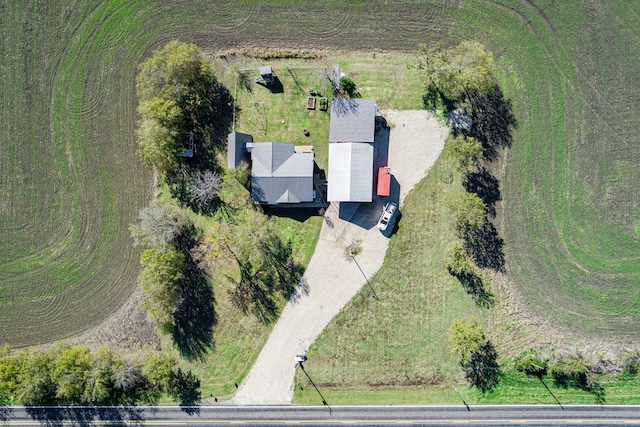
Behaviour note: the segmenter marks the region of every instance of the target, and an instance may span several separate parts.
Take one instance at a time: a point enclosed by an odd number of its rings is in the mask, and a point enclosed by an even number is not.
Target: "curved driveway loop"
[[[380,112],[392,128],[376,131],[374,174],[379,166],[390,166],[393,177],[391,197],[375,198],[371,204],[333,203],[327,210],[317,246],[300,285],[284,309],[270,336],[247,377],[230,403],[242,405],[287,404],[292,401],[295,370],[294,355],[308,352],[309,347],[329,322],[360,289],[366,282],[357,265],[344,257],[345,248],[355,240],[361,240],[362,253],[357,256],[357,262],[366,276],[371,277],[382,265],[389,240],[375,227],[383,204],[389,199],[402,202],[409,191],[422,179],[441,153],[448,130],[425,111],[398,111],[391,110]]]

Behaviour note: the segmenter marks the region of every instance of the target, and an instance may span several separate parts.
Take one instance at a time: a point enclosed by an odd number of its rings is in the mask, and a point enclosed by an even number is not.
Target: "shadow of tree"
[[[253,87],[254,81],[247,72],[238,72],[238,82],[241,88],[247,91],[247,92],[252,93],[253,91]]]
[[[6,423],[13,418],[13,409],[9,406],[5,404],[0,404],[0,423]]]
[[[592,394],[595,399],[595,403],[603,404],[606,400],[606,392],[604,386],[598,381],[597,374],[592,367],[587,366],[582,358],[573,359],[567,358],[554,365],[551,370],[553,379],[556,386],[564,388],[573,387],[577,388]]]
[[[501,199],[501,195],[499,187],[499,181],[485,168],[483,167],[475,172],[467,174],[463,182],[463,186],[467,192],[474,193],[480,197],[486,205],[488,210],[488,214],[492,216],[496,215],[495,207],[495,203]]]
[[[207,274],[193,257],[191,250],[197,243],[197,231],[191,223],[189,226],[185,226],[181,234],[176,240],[178,248],[185,256],[187,267],[179,283],[179,287],[181,294],[181,301],[174,314],[174,325],[172,336],[174,343],[180,352],[182,356],[190,360],[202,358],[213,346],[213,327],[218,322],[214,307],[215,298]]]
[[[489,160],[495,160],[497,157],[497,151],[499,147],[510,147],[513,141],[512,130],[517,127],[517,121],[513,113],[513,108],[511,100],[505,100],[504,95],[500,87],[496,84],[491,91],[484,95],[474,94],[470,94],[469,98],[472,105],[472,115],[473,123],[471,131],[471,135],[477,139],[482,143],[484,150],[485,158]]]
[[[37,421],[43,425],[50,426],[62,426],[72,424],[84,424],[91,425],[97,422],[109,422],[110,425],[128,425],[132,423],[137,423],[144,422],[144,409],[131,405],[126,405],[117,407],[113,406],[70,406],[64,405],[44,406],[26,405],[25,410],[33,420]]]
[[[267,87],[272,94],[277,94],[284,93],[284,89],[283,85],[278,76],[274,76],[274,82],[268,85]]]
[[[450,112],[456,109],[456,105],[457,101],[444,97],[435,85],[431,84],[426,87],[426,91],[422,98],[424,107],[429,111],[434,112],[440,110],[444,110],[444,117]]]
[[[483,393],[491,390],[499,383],[502,373],[499,365],[497,361],[497,353],[492,343],[487,340],[478,350],[472,353],[470,361],[463,366],[465,373],[465,378],[474,386],[481,390]]]
[[[479,307],[488,308],[492,307],[494,303],[494,295],[485,289],[484,283],[480,277],[473,272],[467,271],[458,273],[449,269],[450,274],[458,279],[467,293],[472,296],[475,302]]]
[[[200,380],[190,371],[183,371],[179,367],[171,386],[171,396],[180,402],[179,407],[180,405],[181,410],[189,415],[200,415],[201,403]]]
[[[246,313],[253,312],[263,323],[268,324],[278,319],[278,306],[275,299],[278,294],[285,299],[289,299],[295,290],[304,272],[303,266],[294,261],[292,255],[292,245],[290,241],[285,244],[275,233],[257,249],[262,252],[258,262],[237,259],[240,270],[240,279],[235,282],[235,287],[229,292],[232,303]],[[230,276],[228,280],[235,281]]]
[[[490,222],[486,221],[482,228],[474,232],[471,238],[464,241],[465,248],[469,254],[473,257],[474,261],[479,268],[490,268],[496,271],[504,272],[505,257],[502,249],[504,245],[503,239],[499,237],[498,233],[494,225]]]

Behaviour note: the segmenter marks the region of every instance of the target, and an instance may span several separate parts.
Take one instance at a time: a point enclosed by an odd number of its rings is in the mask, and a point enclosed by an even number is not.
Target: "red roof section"
[[[377,194],[379,196],[389,196],[390,194],[391,172],[391,168],[387,167],[380,167],[378,171],[378,175]]]

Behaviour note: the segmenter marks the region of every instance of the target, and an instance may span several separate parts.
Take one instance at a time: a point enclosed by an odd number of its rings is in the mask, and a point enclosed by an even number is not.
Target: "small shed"
[[[380,196],[390,196],[391,172],[391,168],[387,167],[380,167],[378,170],[377,195]]]
[[[271,66],[262,66],[259,68],[259,72],[262,79],[266,84],[270,84],[274,83],[274,76],[273,71]]]

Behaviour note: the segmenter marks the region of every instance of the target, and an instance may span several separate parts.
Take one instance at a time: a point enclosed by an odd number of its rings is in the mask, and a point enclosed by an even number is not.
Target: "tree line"
[[[450,117],[464,117],[465,121],[452,126],[452,131],[445,144],[445,148],[453,159],[455,167],[462,177],[462,183],[465,191],[448,198],[447,205],[452,218],[454,233],[459,240],[449,249],[445,259],[445,265],[449,273],[457,279],[480,307],[492,307],[494,298],[482,276],[482,269],[487,268],[502,272],[504,267],[503,242],[490,220],[495,214],[495,204],[500,198],[498,181],[490,173],[486,164],[494,160],[499,146],[508,146],[511,141],[511,130],[516,124],[508,102],[504,100],[501,89],[497,80],[493,55],[479,43],[466,41],[450,49],[440,43],[428,48],[423,45],[417,53],[415,63],[425,88],[424,103],[426,108],[454,122]],[[485,336],[484,331],[475,318],[470,317],[452,322],[449,337],[452,353],[456,355],[468,381],[483,392],[491,390],[498,384],[501,374],[495,347]]]
[[[58,345],[47,350],[32,349],[11,353],[7,346],[0,348],[0,404],[19,403],[24,405],[55,404],[71,405],[80,404],[89,404],[93,405],[112,404],[132,405],[142,403],[157,403],[161,396],[165,393],[183,404],[194,404],[200,401],[200,381],[189,371],[184,371],[177,366],[177,362],[173,357],[155,352],[143,358],[125,358],[105,347],[91,352],[88,347],[78,346]]]

